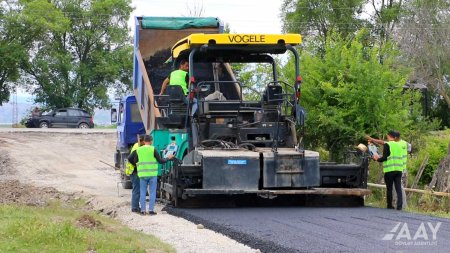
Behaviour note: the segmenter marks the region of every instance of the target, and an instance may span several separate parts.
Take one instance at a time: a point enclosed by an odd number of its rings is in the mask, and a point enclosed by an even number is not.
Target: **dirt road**
[[[115,130],[82,129],[10,129],[0,128],[0,161],[2,169],[0,176],[0,180],[17,179],[24,183],[31,184],[41,187],[51,186],[60,191],[81,194],[90,199],[90,204],[97,210],[115,217],[134,229],[153,234],[176,248],[177,252],[254,252],[254,250],[227,237],[207,229],[197,229],[197,225],[161,211],[162,205],[157,206],[158,216],[144,216],[130,213],[130,191],[119,188],[119,195],[117,185],[120,180],[118,172],[101,162],[101,160],[113,165],[113,155],[115,151],[116,139]]]

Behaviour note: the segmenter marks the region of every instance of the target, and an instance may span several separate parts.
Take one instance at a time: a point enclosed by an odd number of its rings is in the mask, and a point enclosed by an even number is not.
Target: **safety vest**
[[[401,139],[398,143],[400,146],[402,153],[403,170],[403,172],[406,172],[407,167],[407,163],[408,147],[408,143],[406,141],[402,140]]]
[[[125,174],[128,176],[132,174],[135,168],[136,167],[131,164],[131,163],[127,161],[125,169]],[[139,147],[139,142],[135,143],[132,147],[130,151],[130,154],[134,151]]]
[[[143,146],[142,146],[137,149],[137,153],[139,162],[137,164],[137,169],[138,177],[140,178],[149,177],[153,177],[158,175],[158,164],[154,154],[155,147],[149,145],[145,145]]]
[[[186,77],[188,74],[189,73],[183,70],[176,70],[172,72],[171,72],[170,76],[169,85],[176,85],[181,86],[185,95],[189,94],[188,93],[188,85],[186,82]]]
[[[401,146],[398,142],[392,141],[386,142],[389,146],[390,150],[390,154],[386,161],[383,164],[383,169],[384,173],[395,171],[399,171],[402,172],[403,170],[403,155]]]

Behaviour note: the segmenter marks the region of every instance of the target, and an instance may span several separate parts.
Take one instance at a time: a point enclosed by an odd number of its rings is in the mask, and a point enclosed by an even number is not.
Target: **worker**
[[[189,61],[182,59],[181,61],[180,59],[180,64],[179,69],[171,72],[169,76],[163,81],[160,93],[159,95],[163,94],[165,90],[167,85],[176,85],[181,86],[185,95],[188,95],[189,91],[188,87],[189,81]]]
[[[31,115],[32,113],[32,117],[37,117],[41,116],[41,113],[39,108],[37,107],[36,107],[32,110]]]
[[[125,170],[125,174],[129,176],[132,184],[131,208],[131,211],[136,213],[140,213],[139,201],[140,191],[139,179],[137,173],[137,167],[128,161],[127,161]],[[138,140],[132,147],[130,151],[130,153],[131,153],[144,144],[144,135],[142,134],[138,136]]]
[[[399,143],[401,147],[402,151],[402,155],[403,173],[406,174],[407,172],[407,158],[408,154],[410,151],[410,144],[407,142],[401,139],[401,135],[400,132],[396,132],[396,134],[395,141]]]
[[[152,146],[153,138],[149,135],[144,135],[144,145],[138,148],[129,155],[128,159],[130,163],[137,165],[137,173],[139,178],[140,190],[140,203],[141,209],[140,211],[142,215],[147,215],[145,214],[154,215],[158,214],[154,210],[154,208],[156,197],[157,177],[158,173],[158,163],[165,163],[169,160],[172,160],[174,156],[170,154],[166,159],[162,159],[159,155],[156,149]],[[149,206],[149,211],[147,214],[145,204],[147,189],[149,188],[150,197]]]
[[[394,184],[397,195],[397,210],[402,210],[402,200],[401,180],[403,168],[402,151],[401,145],[395,141],[397,135],[396,131],[389,131],[387,136],[388,142],[384,142],[383,147],[383,156],[375,155],[373,157],[374,160],[383,163],[384,178],[386,186],[387,208],[390,209],[394,209],[392,202],[392,190]],[[379,140],[369,137],[369,140],[375,143],[380,143]]]
[[[401,180],[403,201],[403,208],[406,208],[406,196],[404,188],[406,187],[407,179],[407,161],[408,153],[410,153],[411,148],[411,144],[401,139],[401,134],[397,130],[396,134],[395,141],[399,143],[402,153],[402,162],[403,168]]]
[[[189,61],[185,59],[181,59],[180,61],[180,65],[179,69],[171,72],[169,76],[163,81],[160,93],[159,95],[163,95],[167,85],[177,85],[181,87],[185,96],[185,98],[184,103],[188,104],[189,84]],[[194,116],[198,108],[198,103],[196,98],[193,98],[191,103],[192,105],[191,112],[190,116]]]

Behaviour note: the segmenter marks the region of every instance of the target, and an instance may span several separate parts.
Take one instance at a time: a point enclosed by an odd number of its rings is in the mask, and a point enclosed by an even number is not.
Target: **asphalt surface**
[[[238,241],[265,252],[450,252],[450,220],[446,219],[409,213],[401,211],[367,207],[339,208],[285,207],[256,207],[254,208],[219,208],[197,209],[177,209],[169,208],[169,212],[187,219],[193,222],[203,224],[207,228],[224,234]],[[432,229],[436,231],[434,241]]]

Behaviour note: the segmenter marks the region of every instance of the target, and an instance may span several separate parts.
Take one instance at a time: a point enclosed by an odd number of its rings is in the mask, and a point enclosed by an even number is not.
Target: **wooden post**
[[[450,197],[450,193],[448,192],[434,192],[430,190],[424,190],[408,188],[404,188],[405,191],[408,192],[423,193],[429,193],[436,196],[446,197]],[[371,187],[380,188],[384,188],[385,190],[386,186],[385,185],[370,183],[366,184]]]
[[[418,172],[412,185],[411,186],[412,189],[416,188],[425,168],[428,163],[429,157],[429,155],[426,155],[419,168]],[[408,198],[410,195],[409,193]]]

